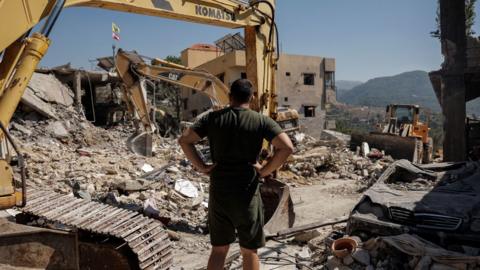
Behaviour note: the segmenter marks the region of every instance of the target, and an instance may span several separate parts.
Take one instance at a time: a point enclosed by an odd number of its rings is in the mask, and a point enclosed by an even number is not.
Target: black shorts
[[[214,246],[219,246],[228,245],[234,242],[237,234],[239,239],[239,243],[241,247],[249,249],[257,249],[265,245],[265,236],[263,231],[264,219],[264,214],[263,205],[260,193],[258,180],[254,179],[246,188],[242,188],[232,183],[234,180],[227,178],[220,179],[216,178],[212,183],[220,181],[228,181],[232,184],[228,190],[223,186],[220,190],[210,187],[208,221],[211,243]]]

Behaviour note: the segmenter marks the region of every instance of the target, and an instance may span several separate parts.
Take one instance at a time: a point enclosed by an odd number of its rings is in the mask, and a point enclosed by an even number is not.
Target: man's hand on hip
[[[207,175],[210,175],[212,170],[215,168],[216,164],[204,164],[203,166],[196,168],[199,172]]]

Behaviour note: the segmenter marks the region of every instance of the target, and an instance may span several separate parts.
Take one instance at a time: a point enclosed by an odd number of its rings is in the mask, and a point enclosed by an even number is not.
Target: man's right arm
[[[259,170],[260,177],[265,177],[271,174],[276,170],[282,166],[287,159],[294,151],[294,147],[290,139],[286,133],[282,132],[275,137],[271,142],[274,147],[274,154],[272,158]]]

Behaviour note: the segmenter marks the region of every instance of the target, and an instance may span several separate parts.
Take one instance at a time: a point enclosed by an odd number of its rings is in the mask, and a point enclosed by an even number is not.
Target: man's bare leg
[[[212,246],[212,250],[209,259],[207,269],[210,270],[223,270],[224,268],[225,260],[228,253],[229,248],[229,244],[224,246]]]
[[[259,258],[257,254],[257,250],[256,249],[254,250],[243,248],[241,248],[241,250],[243,261],[243,270],[259,270],[260,267],[259,262]]]

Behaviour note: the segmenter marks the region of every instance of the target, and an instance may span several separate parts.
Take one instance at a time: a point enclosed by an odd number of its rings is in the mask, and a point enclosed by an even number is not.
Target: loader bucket
[[[352,151],[356,151],[357,146],[361,146],[362,142],[367,142],[371,148],[375,148],[381,150],[383,150],[386,154],[391,156],[395,159],[406,159],[412,162],[417,163],[421,163],[422,159],[422,155],[423,149],[422,144],[420,140],[414,137],[404,137],[392,134],[385,133],[381,133],[359,134],[354,133],[351,135],[350,148]]]
[[[295,220],[295,215],[293,207],[293,203],[290,194],[289,187],[285,184],[275,179],[268,179],[261,187],[261,195],[264,206],[265,220],[264,231],[267,237],[275,235],[278,232],[292,227]]]
[[[128,138],[127,141],[127,148],[134,153],[139,155],[146,156],[152,156],[152,134],[147,132],[141,132],[139,133],[135,133]]]

